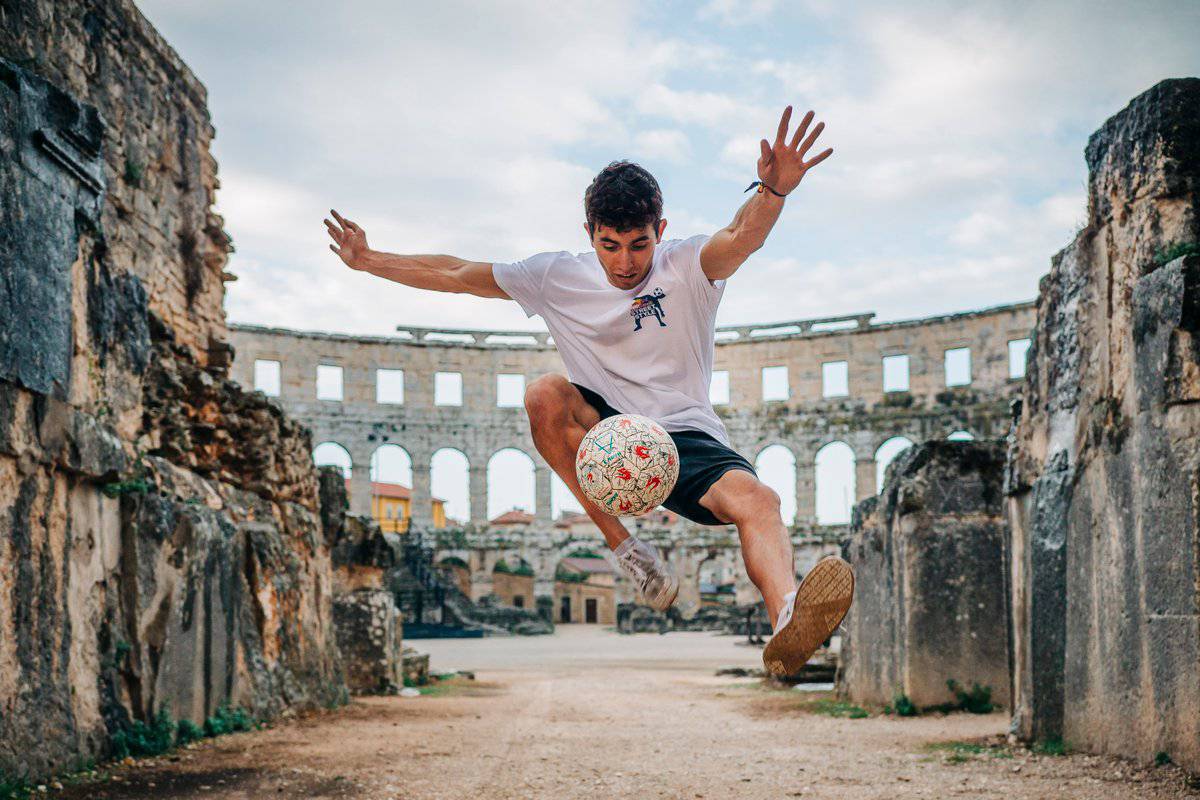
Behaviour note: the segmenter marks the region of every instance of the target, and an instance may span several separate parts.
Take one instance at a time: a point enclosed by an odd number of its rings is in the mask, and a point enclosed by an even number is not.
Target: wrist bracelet
[[[782,197],[786,197],[786,194],[780,193],[775,190],[761,181],[752,182],[743,193],[747,192],[756,186],[759,187],[757,191],[758,193],[762,193],[764,188],[765,188],[777,196]]]

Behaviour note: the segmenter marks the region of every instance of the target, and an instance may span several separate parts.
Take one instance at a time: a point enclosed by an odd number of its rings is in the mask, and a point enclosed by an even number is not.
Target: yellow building
[[[383,532],[403,533],[407,531],[411,515],[411,488],[398,484],[372,481],[371,486],[371,515],[379,524]],[[432,501],[433,528],[446,528],[447,520],[444,507],[444,500],[434,497]],[[345,483],[349,493],[349,478]]]

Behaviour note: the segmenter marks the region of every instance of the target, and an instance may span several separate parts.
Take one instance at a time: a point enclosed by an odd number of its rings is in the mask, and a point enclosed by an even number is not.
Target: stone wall
[[[388,584],[388,573],[398,565],[402,557],[402,546],[396,534],[384,534],[377,522],[368,517],[346,515],[348,504],[345,483],[339,468],[326,466],[319,469],[321,511],[325,535],[332,548],[333,580],[333,615],[339,645],[344,661],[347,685],[351,692],[363,694],[392,694],[403,685],[402,622],[395,596]]]
[[[1015,730],[1028,739],[1062,738],[1069,746],[1151,760],[1160,751],[1192,769],[1200,769],[1200,542],[1197,516],[1200,490],[1200,257],[1171,258],[1200,241],[1200,78],[1164,81],[1136,98],[1092,135],[1085,152],[1090,173],[1088,225],[1054,260],[1040,287],[1037,325],[1007,479],[1012,538]]]
[[[993,703],[1010,704],[1003,497],[1004,447],[998,442],[932,442],[921,444],[900,455],[890,467],[883,493],[857,505],[843,553],[856,572],[856,596],[845,623],[841,655],[843,670],[841,689],[856,703],[890,704],[899,692],[921,708],[954,701],[946,681],[953,680],[969,689],[976,683],[991,688]]]
[[[30,779],[108,755],[112,734],[161,710],[199,723],[224,703],[268,719],[285,708],[339,703],[346,695],[333,629],[331,572],[308,431],[262,397],[229,380],[222,298],[228,240],[211,208],[217,181],[208,146],[213,134],[201,85],[128,0],[15,0],[0,4],[0,441],[0,776]]]
[[[1008,429],[1008,404],[1021,382],[1010,377],[1009,341],[1027,340],[1033,319],[1032,305],[1026,303],[907,321],[873,324],[869,313],[836,320],[802,320],[765,325],[718,328],[713,370],[728,374],[729,402],[715,404],[735,448],[753,461],[766,446],[782,445],[794,456],[798,529],[807,531],[816,524],[814,460],[819,448],[839,440],[854,452],[857,500],[876,493],[875,458],[880,445],[896,435],[918,442],[963,430],[982,438],[1002,436]],[[412,461],[414,525],[430,525],[430,470],[433,453],[445,447],[461,450],[469,464],[470,521],[478,527],[487,524],[487,464],[497,450],[514,447],[530,456],[535,468],[535,512],[540,522],[550,521],[550,469],[534,448],[523,406],[498,406],[497,374],[522,375],[527,384],[543,374],[565,371],[548,335],[500,331],[469,332],[400,328],[395,337],[357,336],[234,324],[230,333],[238,354],[230,374],[248,387],[255,386],[255,361],[279,363],[279,404],[313,430],[316,443],[333,442],[346,449],[351,465],[351,505],[355,513],[369,513],[369,465],[376,448],[388,444],[402,446]],[[968,347],[972,366],[969,386],[946,386],[944,351]],[[438,371],[462,374],[462,406],[434,405],[434,376]],[[882,358],[906,354],[910,377],[907,391],[884,391]],[[343,376],[342,400],[319,400],[316,396],[317,365],[341,367]],[[376,369],[403,370],[403,403],[377,402]],[[787,368],[789,396],[786,400],[762,400],[762,368],[777,365]],[[847,362],[848,396],[823,397],[822,363]]]

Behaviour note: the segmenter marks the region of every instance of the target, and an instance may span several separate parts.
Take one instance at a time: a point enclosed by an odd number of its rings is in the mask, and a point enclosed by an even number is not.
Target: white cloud
[[[522,0],[497,5],[455,1],[419,6],[362,1],[331,17],[313,4],[188,4],[142,0],[139,5],[208,86],[222,180],[218,201],[236,245],[227,307],[235,320],[386,334],[396,323],[521,328],[541,327],[511,303],[421,292],[347,270],[327,248],[321,219],[333,204],[366,226],[372,245],[395,252],[445,252],[479,260],[519,258],[541,250],[589,248],[582,226],[582,194],[594,173],[611,159],[632,156],[649,162],[664,189],[671,236],[713,231],[730,220],[754,174],[759,138],[772,138],[783,105],[814,109],[828,125],[818,145],[837,152],[804,181],[764,248],[729,285],[721,321],[786,318],[874,309],[886,318],[967,308],[1033,296],[1038,277],[1084,216],[1082,148],[1088,134],[1136,93],[1166,76],[1200,73],[1200,4],[1182,3],[1106,5],[1102,14],[1083,2],[965,7],[940,0],[913,3],[709,3],[696,13],[625,0],[554,4]]]
[[[634,138],[634,151],[641,157],[649,159],[655,159],[677,163],[685,163],[689,160],[690,152],[690,143],[687,136],[683,131],[676,129],[650,129],[637,134]]]
[[[715,19],[727,25],[742,25],[760,21],[773,13],[779,4],[778,0],[709,0],[698,12],[698,17],[702,20]]]

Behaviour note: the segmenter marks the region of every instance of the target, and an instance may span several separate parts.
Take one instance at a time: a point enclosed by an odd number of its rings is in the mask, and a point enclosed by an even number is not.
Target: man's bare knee
[[[531,428],[535,431],[546,427],[559,428],[574,422],[573,406],[581,399],[577,389],[563,376],[558,374],[547,374],[536,379],[528,385],[525,395],[525,407],[529,417]]]
[[[730,470],[718,482],[727,477],[727,491],[710,491],[700,500],[701,504],[708,508],[720,519],[736,524],[741,524],[744,520],[760,519],[766,516],[780,514],[781,498],[776,491],[751,474],[742,470]]]

